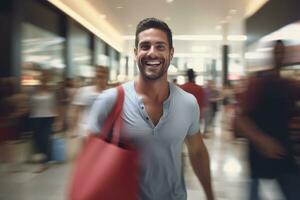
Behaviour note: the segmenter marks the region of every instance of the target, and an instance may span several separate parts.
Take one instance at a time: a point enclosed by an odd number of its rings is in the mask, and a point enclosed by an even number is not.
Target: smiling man
[[[167,71],[174,52],[172,40],[172,34],[167,24],[155,18],[148,18],[141,21],[137,26],[134,53],[140,72],[138,78],[134,81],[123,84],[125,92],[125,98],[122,116],[123,126],[121,135],[126,135],[135,145],[140,154],[139,200],[187,200],[187,194],[183,176],[182,165],[182,151],[183,143],[186,142],[188,148],[192,166],[196,174],[202,185],[208,200],[214,200],[211,184],[208,153],[202,139],[199,127],[199,108],[196,100],[193,95],[187,93],[173,84],[167,81]],[[113,88],[102,93],[98,98],[94,104],[90,114],[89,127],[91,133],[99,133],[105,120],[110,112],[117,98],[117,90]]]

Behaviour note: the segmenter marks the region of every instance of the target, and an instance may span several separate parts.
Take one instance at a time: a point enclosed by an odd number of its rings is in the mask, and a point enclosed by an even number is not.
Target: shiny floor
[[[210,155],[213,185],[215,194],[217,200],[244,200],[248,199],[248,187],[249,183],[246,153],[246,141],[237,140],[233,140],[229,131],[226,131],[225,123],[222,123],[222,113],[217,116],[217,123],[211,130],[208,138],[204,139]],[[33,173],[37,166],[32,164],[20,164],[16,166],[19,171],[9,172],[6,171],[13,171],[12,166],[1,165],[0,172],[0,200],[64,200],[66,196],[65,192],[68,184],[69,177],[71,166],[70,162],[63,164],[52,164],[49,169],[40,174]],[[186,181],[188,192],[188,200],[194,200],[205,199],[203,191],[190,166],[187,155],[186,150],[184,150],[185,172]],[[276,184],[271,181],[265,181],[261,188],[261,193],[262,199],[273,200],[281,200],[283,199],[278,189]]]

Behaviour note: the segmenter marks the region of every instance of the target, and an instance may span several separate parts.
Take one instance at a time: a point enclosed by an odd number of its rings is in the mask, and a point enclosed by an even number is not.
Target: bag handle
[[[124,95],[125,97],[124,90],[124,89],[121,85],[117,87],[117,99],[115,104],[112,110],[108,116],[105,121],[102,129],[101,130],[100,137],[107,139],[110,131],[112,127],[113,129],[112,138],[111,143],[118,145],[120,138],[121,120],[121,116],[124,100]]]

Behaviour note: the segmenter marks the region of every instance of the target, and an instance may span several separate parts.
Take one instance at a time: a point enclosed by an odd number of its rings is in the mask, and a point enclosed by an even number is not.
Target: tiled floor
[[[215,194],[217,200],[242,200],[247,199],[247,187],[249,183],[246,156],[245,141],[235,141],[231,139],[230,133],[226,131],[222,128],[221,123],[218,123],[219,125],[215,127],[210,136],[205,142],[208,148],[210,156],[213,185]],[[21,165],[22,171],[15,173],[4,173],[4,171],[10,170],[1,165],[0,180],[0,200],[64,200],[71,167],[70,163],[65,164],[54,164],[47,170],[40,174],[34,174],[33,172],[37,166],[35,165]],[[185,174],[188,192],[188,200],[194,200],[205,199],[202,189],[189,164],[187,156],[185,156]],[[274,200],[278,200],[282,199],[276,188],[276,185],[267,181],[262,188],[263,199]]]

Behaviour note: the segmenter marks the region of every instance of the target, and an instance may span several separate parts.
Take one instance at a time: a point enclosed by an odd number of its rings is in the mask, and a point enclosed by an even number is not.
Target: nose
[[[157,53],[156,49],[154,45],[152,45],[149,49],[147,53],[148,56],[152,57],[156,57]]]

